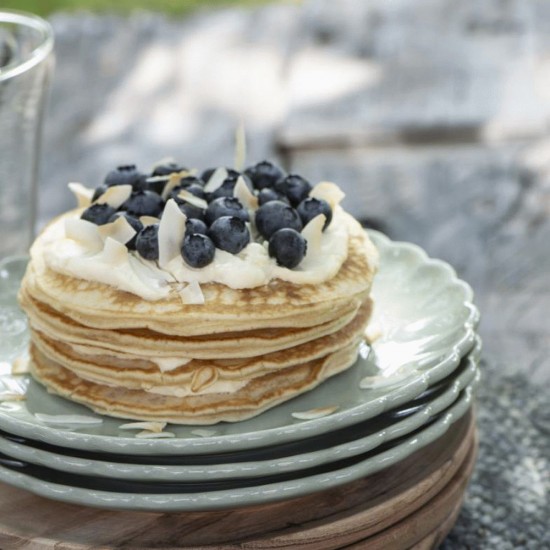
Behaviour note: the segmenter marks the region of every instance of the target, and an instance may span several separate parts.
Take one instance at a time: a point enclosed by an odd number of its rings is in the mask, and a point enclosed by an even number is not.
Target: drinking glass
[[[37,175],[42,121],[46,94],[53,64],[53,33],[49,24],[38,16],[10,10],[0,10],[0,260],[8,256],[25,254],[34,236],[37,205]]]

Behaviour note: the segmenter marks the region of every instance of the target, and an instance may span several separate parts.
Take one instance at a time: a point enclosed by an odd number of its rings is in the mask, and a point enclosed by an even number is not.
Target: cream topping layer
[[[82,208],[70,212],[49,225],[33,245],[32,254],[39,254],[47,266],[54,271],[81,279],[100,282],[131,293],[150,301],[163,300],[176,290],[185,303],[204,303],[199,284],[219,283],[235,289],[253,288],[267,284],[272,280],[279,279],[298,284],[318,284],[334,277],[347,257],[349,234],[361,229],[359,224],[338,205],[340,198],[335,184],[321,183],[313,189],[311,196],[325,197],[333,208],[333,219],[327,229],[323,232],[324,216],[320,215],[309,222],[302,232],[308,243],[307,253],[298,267],[291,269],[279,266],[268,254],[267,243],[252,242],[236,255],[217,249],[213,263],[199,269],[192,268],[186,264],[179,253],[163,263],[163,268],[157,262],[145,260],[135,252],[129,252],[123,243],[130,233],[121,225],[127,222],[122,219],[108,226],[98,226],[80,219]]]

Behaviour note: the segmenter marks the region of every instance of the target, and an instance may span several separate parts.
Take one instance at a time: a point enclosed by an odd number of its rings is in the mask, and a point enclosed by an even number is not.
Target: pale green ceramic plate
[[[282,482],[221,491],[167,494],[147,494],[110,492],[85,489],[47,482],[4,467],[0,467],[0,481],[25,489],[42,496],[56,500],[77,504],[113,509],[167,512],[213,510],[268,503],[298,497],[303,495],[336,487],[375,473],[397,463],[441,437],[452,425],[468,411],[473,401],[477,379],[464,390],[459,400],[438,420],[407,438],[401,444],[348,467],[328,471],[324,473]]]
[[[0,437],[0,452],[10,457],[61,471],[85,475],[131,480],[200,481],[207,479],[219,479],[246,478],[273,475],[310,468],[370,451],[387,442],[406,435],[418,429],[429,422],[432,418],[453,404],[457,399],[461,391],[473,381],[477,374],[480,345],[479,341],[475,348],[462,363],[460,371],[444,392],[429,400],[415,413],[401,420],[395,419],[392,424],[368,435],[343,444],[336,445],[313,452],[307,452],[277,459],[195,466],[152,465],[132,464],[85,459],[41,450]]]
[[[250,420],[234,424],[222,423],[209,428],[207,433],[194,427],[168,426],[167,430],[175,433],[175,438],[159,440],[138,439],[118,428],[124,421],[94,414],[84,407],[47,393],[41,386],[25,376],[4,375],[0,377],[0,399],[20,393],[26,396],[25,400],[0,402],[0,429],[29,438],[71,448],[114,453],[160,455],[216,453],[258,448],[303,439],[357,423],[394,408],[416,397],[431,385],[452,373],[463,356],[473,347],[479,314],[472,302],[472,288],[457,278],[451,267],[443,262],[431,259],[416,245],[391,241],[380,233],[370,232],[380,252],[381,266],[373,288],[374,301],[373,327],[380,330],[381,336],[349,370],[327,381],[314,390],[276,407]],[[6,373],[10,373],[11,363],[26,349],[26,331],[24,318],[17,308],[15,297],[25,265],[24,260],[11,260],[0,265],[0,329],[2,333],[0,360]],[[36,413],[51,415],[84,415],[99,422],[94,424],[53,425],[37,418]],[[306,421],[294,418],[293,413],[326,407],[338,407],[332,415]]]

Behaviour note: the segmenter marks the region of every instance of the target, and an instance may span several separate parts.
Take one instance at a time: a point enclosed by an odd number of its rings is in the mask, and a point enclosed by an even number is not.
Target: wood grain
[[[437,522],[442,522],[449,514],[451,505],[459,501],[469,473],[465,475],[465,465],[470,464],[475,426],[472,412],[452,426],[440,440],[415,453],[401,463],[369,477],[336,489],[283,502],[253,507],[204,513],[144,513],[107,511],[51,501],[16,488],[0,484],[0,546],[3,550],[18,549],[44,550],[49,549],[68,550],[160,548],[164,549],[213,547],[227,550],[241,548],[288,548],[321,550],[342,547],[380,534],[410,517],[418,510],[427,529],[418,531],[418,538],[406,538],[409,547],[435,528],[432,514],[425,508],[435,499],[439,499]],[[462,483],[455,481],[461,475]],[[443,505],[448,506],[444,515]]]

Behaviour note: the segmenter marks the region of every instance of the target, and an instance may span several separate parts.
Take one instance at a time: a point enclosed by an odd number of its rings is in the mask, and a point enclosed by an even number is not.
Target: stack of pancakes
[[[51,270],[42,259],[39,243],[31,250],[31,259],[19,295],[20,303],[28,315],[31,332],[31,373],[52,392],[86,405],[100,413],[118,417],[185,424],[210,424],[222,421],[237,421],[252,417],[275,405],[313,388],[327,378],[351,366],[355,361],[372,306],[369,295],[376,266],[376,250],[363,231],[354,231],[350,237],[347,258],[335,277],[320,284],[302,286],[276,279],[261,287],[237,290],[217,283],[201,284],[205,304],[184,304],[176,291],[168,299],[150,301],[101,283],[79,279]]]

